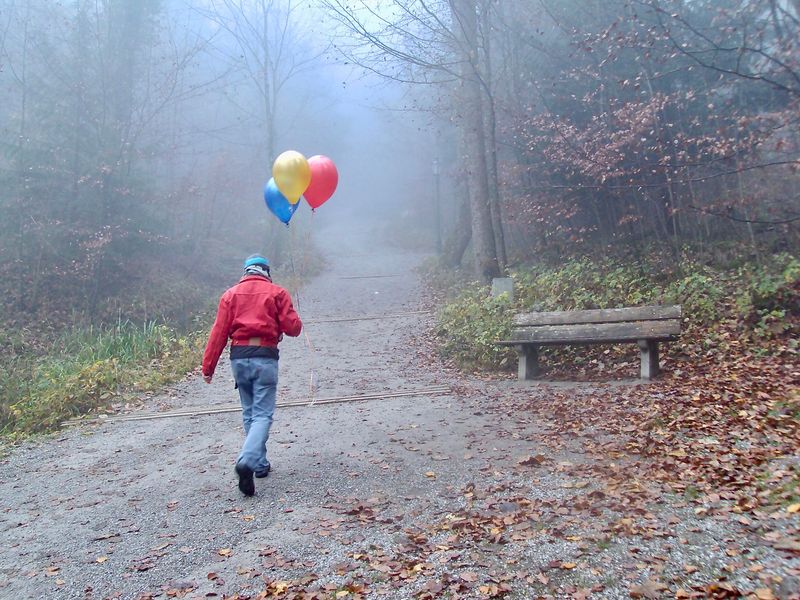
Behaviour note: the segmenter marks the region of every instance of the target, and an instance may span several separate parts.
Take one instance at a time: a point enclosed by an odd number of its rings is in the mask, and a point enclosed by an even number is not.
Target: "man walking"
[[[221,354],[230,338],[231,342],[230,358],[234,378],[239,391],[246,437],[236,463],[235,470],[239,479],[238,487],[247,497],[255,494],[254,477],[267,477],[271,467],[266,454],[266,447],[275,407],[278,376],[278,344],[284,334],[295,337],[301,333],[302,323],[293,306],[288,291],[272,283],[268,260],[261,255],[252,255],[244,262],[244,274],[239,283],[227,290],[221,297],[216,318],[203,356],[202,371],[205,382],[210,384]]]

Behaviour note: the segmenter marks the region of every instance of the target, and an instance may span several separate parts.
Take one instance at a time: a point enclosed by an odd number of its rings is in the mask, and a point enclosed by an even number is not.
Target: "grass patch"
[[[152,390],[183,377],[200,363],[207,332],[181,333],[163,324],[151,322],[140,325],[129,322],[120,322],[113,326],[101,327],[73,328],[58,336],[49,347],[25,348],[23,337],[6,335],[0,337],[5,352],[12,357],[0,372],[0,433],[8,439],[53,429],[65,420],[109,404],[116,398],[128,392]]]

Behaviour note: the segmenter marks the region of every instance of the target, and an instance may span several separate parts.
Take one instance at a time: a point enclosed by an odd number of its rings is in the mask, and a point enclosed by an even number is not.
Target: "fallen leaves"
[[[172,545],[172,542],[165,542],[153,548],[152,550],[157,553],[161,552],[167,548]]]
[[[145,557],[145,558],[134,560],[131,565],[132,570],[140,572],[146,571],[151,569],[155,567],[155,562],[149,557]]]
[[[643,598],[656,600],[662,597],[664,591],[668,589],[665,585],[651,579],[649,579],[641,584],[635,584],[631,585],[629,590],[631,598]]]
[[[781,538],[774,543],[773,547],[777,550],[793,554],[800,554],[800,540],[796,539],[785,538]]]
[[[511,587],[506,584],[494,584],[482,585],[478,587],[478,592],[484,597],[489,598],[493,598],[501,596],[511,591]]]
[[[541,465],[545,462],[546,458],[543,454],[538,454],[534,456],[529,455],[519,459],[517,462],[518,465],[528,467],[537,467]]]

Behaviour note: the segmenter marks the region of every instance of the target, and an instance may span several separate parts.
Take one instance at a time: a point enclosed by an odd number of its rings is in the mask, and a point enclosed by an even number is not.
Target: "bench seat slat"
[[[675,339],[680,333],[680,319],[658,320],[615,323],[556,325],[528,327],[515,327],[509,339],[499,342],[504,345],[517,345],[521,343],[533,343],[543,345],[608,342],[633,342],[644,339],[655,340],[668,340]]]
[[[562,311],[527,313],[517,315],[514,320],[515,326],[537,326],[560,325],[593,324],[612,323],[638,321],[653,321],[677,319],[681,319],[681,306],[643,306],[623,308],[570,311]]]

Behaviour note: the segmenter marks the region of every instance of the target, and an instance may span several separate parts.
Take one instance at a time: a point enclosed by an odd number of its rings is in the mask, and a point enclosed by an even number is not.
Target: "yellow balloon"
[[[291,204],[296,204],[311,182],[311,171],[307,160],[301,153],[289,150],[279,155],[274,162],[272,168],[272,173],[276,186]]]

